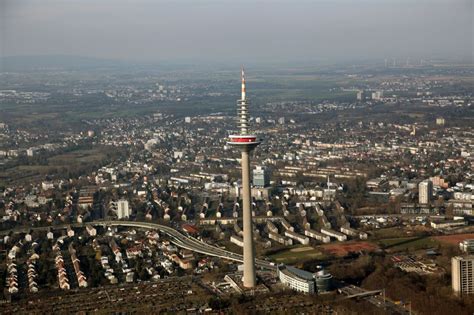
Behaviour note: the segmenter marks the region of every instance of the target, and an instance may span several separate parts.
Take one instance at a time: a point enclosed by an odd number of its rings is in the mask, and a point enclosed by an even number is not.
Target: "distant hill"
[[[119,67],[128,65],[126,62],[122,61],[87,57],[62,55],[39,55],[37,56],[8,56],[0,58],[0,71],[29,71],[49,69],[67,70],[90,69],[107,67]]]

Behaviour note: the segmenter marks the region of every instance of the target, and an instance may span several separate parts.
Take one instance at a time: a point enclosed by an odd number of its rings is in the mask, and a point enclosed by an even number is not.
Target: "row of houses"
[[[38,285],[36,281],[37,276],[36,267],[36,262],[38,258],[39,260],[39,256],[35,253],[29,258],[27,262],[28,268],[27,274],[29,291],[32,293],[34,293],[38,292]]]
[[[77,256],[76,254],[76,250],[74,249],[72,244],[70,244],[69,249],[69,251],[74,270],[77,280],[78,284],[80,288],[85,288],[88,286],[86,277],[80,268],[80,261]]]
[[[57,270],[59,287],[63,290],[70,290],[70,286],[64,261],[59,244],[55,244],[53,247],[53,251],[55,252],[55,266]]]
[[[18,293],[18,278],[16,260],[16,249],[12,248],[14,249],[11,249],[8,256],[9,258],[7,264],[7,275],[8,273],[6,284],[8,288],[8,293],[13,294]]]
[[[308,236],[324,243],[329,243],[330,241],[330,236],[324,234],[311,229],[306,229],[304,232],[306,236]]]

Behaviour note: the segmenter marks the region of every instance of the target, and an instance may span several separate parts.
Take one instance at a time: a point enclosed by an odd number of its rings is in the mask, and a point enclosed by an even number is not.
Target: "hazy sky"
[[[317,0],[313,1],[293,0],[282,1],[219,0],[7,0],[0,0],[0,53],[4,56],[18,55],[61,54],[144,61],[223,61],[234,60],[238,62],[322,60],[348,60],[366,58],[469,57],[473,55],[473,0]]]

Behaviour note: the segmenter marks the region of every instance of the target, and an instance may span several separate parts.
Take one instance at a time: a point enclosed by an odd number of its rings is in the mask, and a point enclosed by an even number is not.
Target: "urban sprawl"
[[[427,60],[420,64],[340,67],[311,71],[282,69],[280,74],[247,68],[241,96],[239,70],[214,73],[150,71],[125,74],[125,70],[105,70],[97,75],[82,71],[73,72],[43,69],[30,72],[2,72],[0,131],[0,272],[2,313],[123,311],[152,312],[228,312],[247,313],[266,312],[336,314],[353,311],[371,314],[429,314],[442,312],[473,313],[474,282],[474,212],[474,118],[472,106],[472,67]],[[250,156],[250,234],[245,232],[243,219],[245,192],[242,141],[248,141]],[[252,237],[256,283],[243,280],[245,235]]]

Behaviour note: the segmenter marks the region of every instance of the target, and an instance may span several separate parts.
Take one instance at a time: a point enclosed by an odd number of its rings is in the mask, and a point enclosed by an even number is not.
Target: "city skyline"
[[[274,310],[310,312],[321,307],[340,314],[384,311],[405,315],[411,309],[422,314],[445,314],[448,309],[461,313],[473,310],[470,268],[457,268],[453,258],[472,254],[474,231],[469,219],[474,215],[474,175],[472,171],[472,67],[427,60],[422,64],[361,66],[343,65],[312,71],[293,68],[249,69],[247,77],[241,71],[240,90],[236,67],[231,71],[196,71],[183,67],[160,71],[137,68],[78,67],[70,69],[37,65],[31,71],[0,71],[6,85],[0,91],[1,120],[0,127],[0,247],[5,251],[0,263],[0,279],[6,286],[0,297],[9,312],[43,311],[104,311],[181,312],[199,309],[227,312],[270,312]]]

